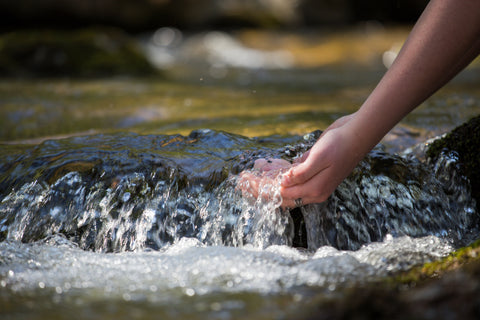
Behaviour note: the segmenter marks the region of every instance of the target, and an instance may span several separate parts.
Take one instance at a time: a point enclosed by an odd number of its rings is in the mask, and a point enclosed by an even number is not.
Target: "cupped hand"
[[[245,171],[240,174],[239,185],[243,192],[251,195],[256,198],[260,195],[268,196],[261,192],[262,186],[280,184],[280,194],[282,198],[281,206],[285,208],[294,208],[300,204],[320,203],[325,201],[336,188],[351,172],[367,151],[358,140],[358,136],[348,125],[349,121],[356,115],[352,114],[341,118],[328,127],[311,149],[295,160],[293,164],[287,161],[279,159],[260,159],[255,162],[254,171]]]
[[[237,185],[246,196],[251,196],[255,198],[262,197],[274,197],[270,194],[266,194],[263,189],[268,185],[270,190],[275,187],[279,187],[282,174],[292,167],[291,163],[282,159],[257,159],[252,170],[244,171],[240,173]],[[274,199],[266,199],[270,201]]]
[[[311,149],[300,159],[299,163],[283,174],[280,191],[283,200],[282,207],[295,207],[299,201],[294,199],[301,199],[301,204],[319,203],[324,202],[344,179],[348,176],[358,163],[363,157],[366,150],[358,140],[358,137],[348,124],[354,116],[354,114],[341,118],[332,124],[321,136]]]

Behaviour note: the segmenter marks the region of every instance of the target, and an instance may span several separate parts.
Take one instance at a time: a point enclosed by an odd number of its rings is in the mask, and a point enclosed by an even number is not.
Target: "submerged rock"
[[[409,160],[377,150],[373,151],[339,187],[328,201],[322,204],[306,206],[292,213],[279,209],[281,201],[278,185],[264,185],[261,192],[269,196],[254,198],[237,189],[237,173],[252,168],[255,159],[264,158],[281,158],[290,161],[313,145],[320,133],[315,132],[306,136],[258,138],[253,139],[231,134],[209,130],[198,130],[187,136],[144,136],[132,134],[100,135],[48,141],[16,155],[1,155],[0,163],[0,240],[36,241],[54,234],[62,234],[82,248],[98,251],[124,251],[139,250],[147,247],[158,249],[187,237],[193,237],[208,245],[242,246],[248,244],[260,247],[275,245],[307,246],[311,251],[326,244],[340,249],[355,250],[367,243],[381,241],[387,236],[399,237],[405,235],[416,237],[434,235],[461,243],[471,230],[474,213],[472,201],[462,179],[456,178],[451,167],[440,167],[434,170],[417,160]],[[439,180],[437,176],[454,175]]]
[[[3,76],[86,76],[90,77],[99,76],[126,75],[151,75],[157,72],[150,64],[133,39],[118,29],[108,28],[100,29],[87,29],[72,31],[47,30],[39,31],[18,31],[5,34],[0,37],[0,71]]]

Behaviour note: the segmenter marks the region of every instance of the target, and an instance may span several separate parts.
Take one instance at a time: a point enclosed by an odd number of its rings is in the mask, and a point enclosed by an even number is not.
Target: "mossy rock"
[[[50,30],[34,31],[22,31],[5,34],[0,37],[0,73],[4,76],[71,76],[88,77],[122,75],[150,75],[156,73],[154,67],[150,64],[133,39],[125,33],[117,29],[109,28],[87,29],[67,31]]]
[[[480,273],[480,240],[476,240],[476,241],[465,247],[459,249],[453,252],[445,258],[435,261],[427,263],[422,266],[415,267],[408,271],[399,274],[393,279],[394,283],[414,284],[431,279],[437,279],[451,272],[463,269],[469,272],[476,273],[474,274]]]
[[[427,156],[434,161],[444,152],[449,152],[453,151],[457,153],[459,160],[461,173],[470,180],[473,198],[475,198],[477,205],[477,212],[480,208],[480,116],[477,116],[466,123],[454,129],[444,137],[433,142],[429,147],[427,151]]]
[[[322,292],[311,299],[301,314],[296,316],[296,319],[426,319],[478,319],[480,302],[480,241],[476,241],[471,245],[456,251],[444,258],[380,280],[351,287],[339,288],[340,295],[326,297]]]

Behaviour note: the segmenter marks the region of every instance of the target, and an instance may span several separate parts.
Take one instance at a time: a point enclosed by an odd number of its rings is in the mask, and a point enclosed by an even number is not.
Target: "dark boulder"
[[[434,141],[429,147],[427,151],[427,155],[431,160],[435,161],[443,154],[455,152],[454,153],[458,156],[460,171],[464,176],[468,178],[470,182],[472,195],[475,199],[477,204],[477,212],[480,208],[480,116],[477,116],[448,133],[447,135],[440,139]]]
[[[108,28],[95,29],[88,29],[64,31],[53,30],[31,31],[20,31],[8,33],[0,36],[0,73],[4,76],[81,76],[87,77],[121,75],[150,75],[156,72],[154,68],[148,61],[134,39],[118,29]]]

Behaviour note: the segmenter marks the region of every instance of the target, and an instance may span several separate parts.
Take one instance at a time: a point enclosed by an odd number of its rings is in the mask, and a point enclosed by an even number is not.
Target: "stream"
[[[325,203],[283,210],[277,183],[261,186],[266,197],[256,198],[240,190],[238,173],[246,170],[258,175],[253,166],[256,159],[271,158],[292,161],[308,150],[331,121],[355,109],[385,70],[379,62],[363,64],[356,62],[319,66],[290,65],[289,57],[276,52],[277,61],[266,58],[263,65],[242,65],[225,57],[187,72],[180,54],[177,62],[160,55],[158,63],[169,63],[170,79],[60,79],[0,81],[0,263],[0,317],[11,319],[135,319],[298,319],[314,317],[313,310],[319,299],[342,299],[343,290],[381,280],[396,273],[441,258],[478,238],[478,218],[467,180],[459,174],[456,154],[444,154],[436,163],[424,158],[427,141],[459,125],[478,112],[478,68],[470,69],[401,122],[360,164]],[[222,35],[208,35],[223,48],[234,45]],[[259,48],[248,52],[259,62]],[[194,43],[195,38],[181,39],[183,45]]]

